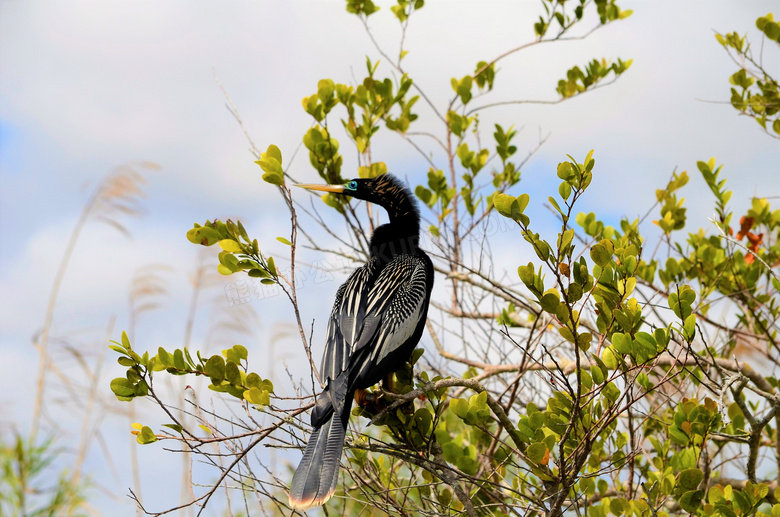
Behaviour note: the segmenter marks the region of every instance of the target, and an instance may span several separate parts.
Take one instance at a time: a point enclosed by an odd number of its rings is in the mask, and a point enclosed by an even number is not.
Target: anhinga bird
[[[332,496],[336,487],[341,456],[355,391],[370,387],[402,367],[419,341],[423,332],[433,283],[434,270],[431,260],[419,247],[420,216],[412,194],[401,181],[388,173],[371,179],[354,179],[346,185],[297,185],[303,188],[346,195],[382,206],[389,214],[389,223],[376,228],[370,240],[370,258],[364,265],[355,270],[338,291],[328,324],[327,335],[320,376],[327,385],[317,400],[311,416],[313,430],[302,459],[292,479],[289,501],[293,508],[303,509],[322,504]]]

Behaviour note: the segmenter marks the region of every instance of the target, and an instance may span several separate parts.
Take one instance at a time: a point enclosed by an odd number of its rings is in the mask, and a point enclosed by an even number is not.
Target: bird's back
[[[433,266],[426,254],[420,253],[398,255],[384,265],[375,260],[371,260],[356,270],[340,288],[329,320],[326,344],[321,367],[323,381],[330,383],[346,382],[349,392],[376,384],[386,373],[395,371],[405,362],[420,339],[426,318],[431,286],[433,282]],[[327,416],[317,411],[317,420]]]

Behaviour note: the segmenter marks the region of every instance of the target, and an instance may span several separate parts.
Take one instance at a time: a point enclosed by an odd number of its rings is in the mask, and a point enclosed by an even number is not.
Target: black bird
[[[327,384],[317,400],[311,416],[311,423],[314,429],[291,483],[289,501],[292,508],[303,509],[322,504],[332,496],[336,487],[342,450],[355,391],[370,387],[402,367],[421,338],[426,319],[435,270],[430,259],[419,247],[420,216],[413,195],[402,182],[390,174],[384,174],[370,179],[354,179],[346,185],[297,185],[303,188],[346,195],[382,206],[389,214],[389,223],[376,228],[370,240],[370,258],[364,265],[356,269],[338,291],[328,324],[327,339],[322,360],[321,377]]]

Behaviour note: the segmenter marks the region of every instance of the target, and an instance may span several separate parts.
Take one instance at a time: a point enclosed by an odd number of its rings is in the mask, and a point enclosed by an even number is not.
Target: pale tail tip
[[[292,495],[289,495],[288,498],[289,505],[295,510],[300,511],[305,511],[309,509],[314,507],[319,506],[327,502],[334,494],[335,490],[334,490],[319,498],[315,498],[303,500],[293,499]]]

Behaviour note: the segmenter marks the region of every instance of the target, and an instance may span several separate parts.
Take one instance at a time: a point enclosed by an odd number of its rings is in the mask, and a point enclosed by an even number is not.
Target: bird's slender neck
[[[419,237],[418,232],[410,233],[397,231],[398,229],[393,227],[393,223],[389,223],[376,228],[372,236],[370,243],[370,253],[372,258],[378,259],[380,263],[387,263],[397,256],[405,254],[416,254],[419,249]]]
[[[379,259],[380,263],[387,263],[397,256],[404,254],[416,254],[419,249],[419,233],[420,225],[418,212],[412,201],[408,199],[403,199],[403,203],[385,206],[390,218],[390,222],[376,228],[372,235],[370,243],[370,252],[372,257]]]

